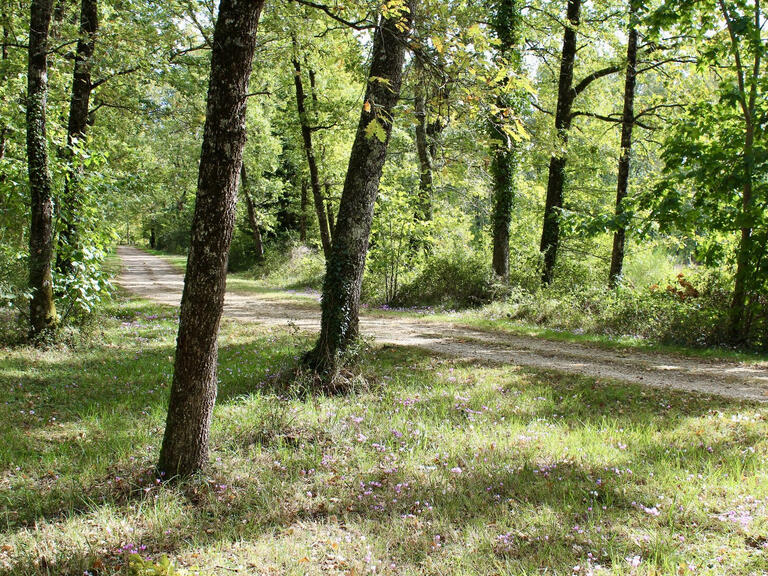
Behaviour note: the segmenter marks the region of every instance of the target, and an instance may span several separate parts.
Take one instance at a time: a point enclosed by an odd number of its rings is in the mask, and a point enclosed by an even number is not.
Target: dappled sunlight
[[[515,573],[545,566],[567,571],[577,565],[627,570],[633,562],[665,572],[705,557],[723,572],[736,565],[759,567],[765,559],[760,532],[765,528],[766,424],[763,406],[535,370],[433,358],[418,349],[387,346],[366,353],[368,388],[335,397],[277,394],[269,384],[270,374],[295,364],[307,337],[275,329],[258,335],[248,324],[226,323],[221,336],[219,398],[213,421],[211,464],[206,474],[175,485],[161,485],[154,476],[171,368],[174,319],[150,306],[122,310],[104,327],[107,346],[81,351],[77,358],[40,367],[20,349],[1,365],[2,381],[11,387],[5,416],[16,425],[5,431],[0,489],[6,510],[0,566],[13,570],[28,564],[33,572],[71,572],[121,564],[132,548],[155,560],[166,554],[179,566],[199,566],[205,571],[252,570],[266,573],[347,574],[351,571],[400,574],[437,573],[449,562],[455,572],[484,572],[488,563]],[[19,411],[33,399],[36,419]],[[726,547],[728,555],[711,551]]]

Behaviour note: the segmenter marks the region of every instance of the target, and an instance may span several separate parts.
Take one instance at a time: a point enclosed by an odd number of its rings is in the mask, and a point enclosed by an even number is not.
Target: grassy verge
[[[291,366],[310,343],[299,334],[224,321],[220,343],[220,390],[213,424],[211,466],[206,475],[173,487],[156,484],[152,472],[162,434],[177,323],[171,309],[122,299],[108,310],[91,342],[75,348],[4,350],[0,360],[1,417],[5,425],[0,432],[0,574],[128,574],[127,553],[135,550],[154,564],[164,555],[184,574],[542,574],[733,574],[762,574],[768,572],[768,411],[761,405],[619,385],[576,376],[433,358],[416,350],[390,347],[375,349],[364,362],[367,385],[345,396],[329,397],[297,394],[270,377],[282,367]]]
[[[438,322],[448,322],[472,328],[493,332],[504,332],[517,335],[530,336],[561,342],[567,342],[590,345],[608,349],[644,351],[651,353],[662,353],[696,358],[730,360],[748,363],[761,363],[768,362],[768,355],[755,352],[747,352],[724,348],[695,348],[650,342],[647,340],[625,336],[620,337],[585,333],[580,334],[565,330],[557,330],[492,315],[481,309],[456,312],[438,312],[434,314],[422,314],[426,320]]]

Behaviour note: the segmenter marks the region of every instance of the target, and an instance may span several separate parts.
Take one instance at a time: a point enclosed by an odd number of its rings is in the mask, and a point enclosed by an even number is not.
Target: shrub
[[[461,247],[456,247],[450,251],[437,253],[428,258],[424,266],[413,279],[404,284],[393,302],[397,306],[440,305],[451,307],[474,307],[487,303],[500,296],[504,291],[504,287],[500,284],[490,268],[490,260],[485,254],[473,252]]]

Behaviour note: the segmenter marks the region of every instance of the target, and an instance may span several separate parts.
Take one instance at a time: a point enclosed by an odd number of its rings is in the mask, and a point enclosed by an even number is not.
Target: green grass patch
[[[335,574],[579,574],[760,574],[768,571],[768,412],[765,405],[662,391],[568,375],[436,358],[411,348],[375,347],[362,366],[367,385],[341,397],[296,394],[273,374],[294,364],[311,341],[299,334],[225,320],[220,339],[219,394],[213,423],[211,465],[206,474],[172,487],[156,483],[152,471],[162,436],[177,324],[173,309],[120,299],[106,313],[94,338],[78,346],[41,351],[29,348],[6,349],[0,359],[1,418],[6,424],[0,432],[0,574],[128,574],[127,553],[134,551],[156,563],[165,555],[182,573]]]

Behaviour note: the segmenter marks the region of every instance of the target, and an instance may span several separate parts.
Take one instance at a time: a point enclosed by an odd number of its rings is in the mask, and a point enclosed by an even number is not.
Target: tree
[[[729,238],[738,237],[731,254],[735,267],[727,330],[730,342],[740,344],[750,343],[751,318],[760,305],[761,292],[765,289],[768,273],[766,269],[765,246],[768,231],[765,172],[768,167],[764,122],[767,113],[765,103],[766,78],[764,62],[768,48],[765,26],[767,16],[758,0],[719,0],[705,3],[689,0],[672,10],[665,5],[653,14],[655,28],[669,33],[684,33],[697,44],[699,65],[712,71],[712,81],[718,87],[708,102],[702,99],[689,102],[685,115],[670,131],[664,143],[665,180],[661,181],[649,203],[654,217],[662,223],[668,223],[674,218],[674,226],[680,229],[704,228],[719,241],[704,255],[707,261],[718,261]]]
[[[327,263],[323,287],[321,333],[314,347],[305,358],[306,363],[317,372],[329,376],[335,373],[337,354],[347,348],[358,335],[360,293],[365,265],[374,207],[392,128],[394,109],[399,97],[402,81],[406,42],[410,27],[411,9],[409,4],[390,3],[386,14],[382,16],[374,33],[371,61],[363,107],[351,153],[335,226],[335,235]]]
[[[169,475],[185,476],[202,469],[207,464],[209,432],[217,386],[218,331],[224,300],[228,254],[234,224],[237,186],[246,134],[245,121],[248,85],[256,43],[256,33],[263,0],[221,0],[214,30],[205,126],[199,169],[197,194],[182,302],[172,385],[165,431],[157,469]]]
[[[302,71],[297,52],[291,61],[294,68],[294,81],[299,119],[303,143],[310,175],[310,181],[324,255],[328,258],[331,247],[331,236],[323,196],[318,168],[312,141],[312,133],[315,128],[311,125],[305,103],[306,97],[303,86]],[[297,51],[296,43],[294,40],[294,50]]]
[[[633,129],[635,122],[634,103],[637,72],[636,66],[637,62],[638,37],[637,22],[638,0],[630,0],[627,51],[627,56],[621,130],[620,155],[619,160],[615,215],[617,222],[617,227],[614,233],[609,278],[609,285],[612,289],[617,286],[621,278],[624,258],[626,229],[624,203],[628,189]]]
[[[246,205],[248,221],[251,228],[257,261],[261,261],[264,257],[264,250],[261,232],[258,220],[256,216],[255,207],[250,190],[245,163],[243,160],[241,168],[240,181],[240,186]]]
[[[432,219],[433,203],[433,157],[428,138],[429,124],[427,120],[427,103],[425,91],[425,80],[423,67],[417,57],[416,62],[416,76],[414,90],[414,113],[416,121],[415,135],[417,154],[419,165],[419,188],[416,221],[425,222]]]
[[[26,108],[26,121],[28,169],[31,197],[31,221],[29,241],[29,285],[31,293],[29,325],[29,335],[34,340],[55,329],[57,322],[57,315],[54,301],[51,265],[53,246],[53,220],[52,181],[50,172],[47,145],[46,114],[48,86],[48,71],[49,31],[54,0],[32,0],[28,52],[28,84]]]
[[[761,63],[766,51],[766,43],[761,34],[767,17],[760,9],[760,0],[749,2],[736,2],[728,3],[724,0],[718,0],[718,5],[727,28],[730,42],[729,48],[734,60],[733,72],[736,80],[736,99],[741,111],[743,126],[743,142],[741,163],[742,183],[740,213],[737,218],[740,228],[740,237],[736,255],[736,269],[733,295],[730,310],[730,334],[732,342],[744,341],[747,332],[745,324],[748,295],[756,272],[753,230],[756,220],[753,213],[759,205],[754,193],[756,177],[755,138],[757,127],[757,115],[758,93],[762,78]],[[751,56],[751,67],[742,60]]]
[[[83,164],[78,159],[76,149],[83,146],[89,119],[89,109],[92,86],[91,77],[92,62],[98,27],[98,9],[97,0],[82,0],[81,4],[79,36],[76,49],[67,133],[67,144],[64,155],[67,166],[64,192],[61,200],[60,217],[63,222],[60,226],[56,266],[58,274],[65,276],[71,272],[74,252],[78,249],[77,233],[80,199],[80,183],[83,173]]]
[[[565,171],[567,160],[566,152],[570,130],[574,116],[572,112],[574,100],[595,81],[620,70],[620,66],[612,65],[596,70],[584,77],[581,81],[574,85],[574,68],[577,49],[577,30],[580,24],[580,13],[582,0],[568,0],[559,76],[555,120],[555,127],[557,135],[557,149],[550,157],[546,196],[540,247],[540,252],[543,256],[542,283],[547,284],[552,282],[560,239],[560,218],[563,207],[563,195],[566,175]]]
[[[492,262],[493,270],[497,276],[506,279],[509,274],[509,252],[511,212],[514,200],[514,179],[516,170],[517,156],[511,136],[505,129],[509,118],[513,112],[513,97],[502,87],[498,87],[501,91],[496,100],[496,113],[488,120],[491,139],[491,162],[490,171],[493,181],[492,234],[493,251]],[[520,38],[521,17],[517,0],[498,0],[492,7],[493,14],[492,25],[498,41],[498,60],[500,67],[505,68],[509,61],[513,67],[515,72],[519,71],[521,61],[518,45]]]

